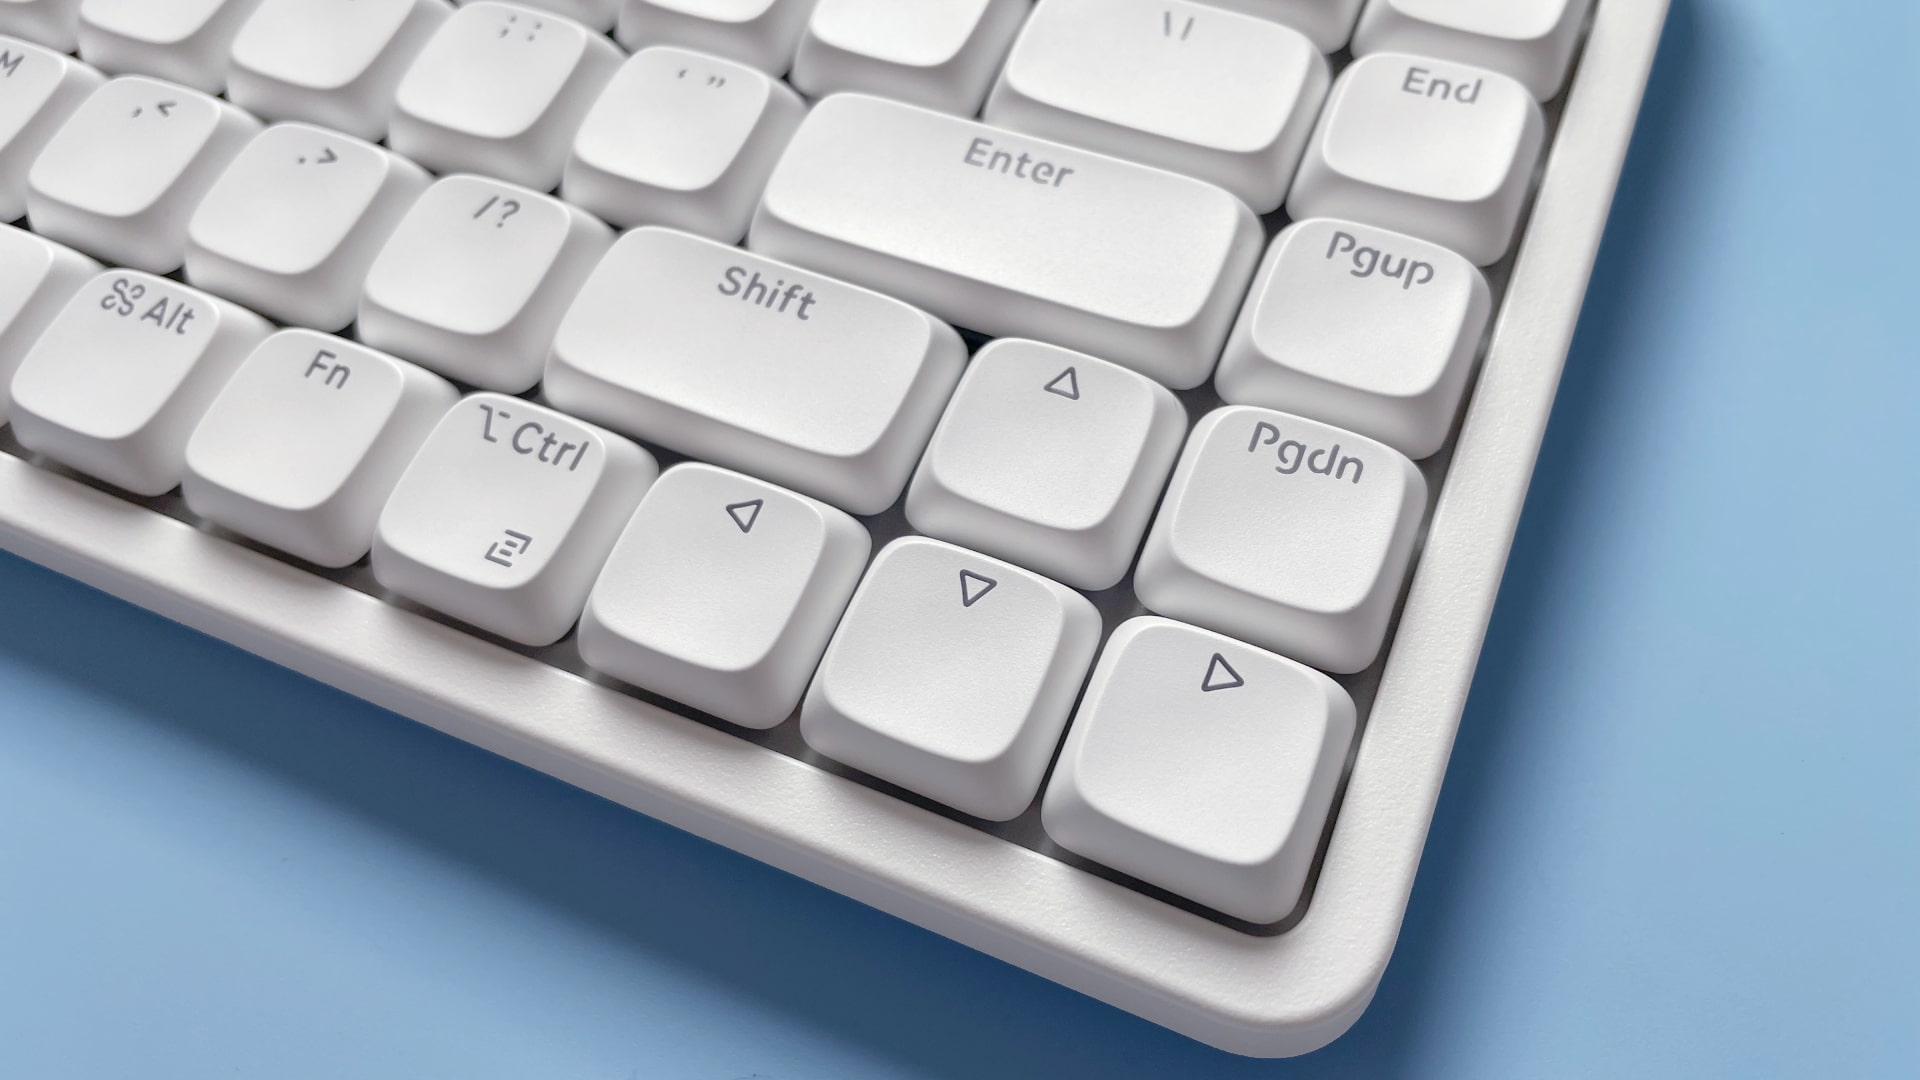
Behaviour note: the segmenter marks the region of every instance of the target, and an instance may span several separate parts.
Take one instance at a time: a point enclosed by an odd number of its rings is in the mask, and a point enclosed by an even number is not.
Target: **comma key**
[[[1407,458],[1382,443],[1311,420],[1258,407],[1226,407],[1211,413],[1194,428],[1143,551],[1134,584],[1142,603],[1157,613],[1209,627],[1335,673],[1358,672],[1373,662],[1380,649],[1396,596],[1408,569],[1426,497],[1425,479]]]

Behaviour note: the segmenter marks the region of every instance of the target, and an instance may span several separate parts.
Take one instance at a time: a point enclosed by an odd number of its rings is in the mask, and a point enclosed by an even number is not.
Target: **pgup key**
[[[1145,606],[1158,613],[1221,631],[1332,672],[1351,673],[1369,666],[1380,650],[1395,600],[1408,569],[1426,497],[1425,479],[1407,458],[1382,443],[1314,421],[1257,407],[1227,407],[1209,414],[1194,428],[1141,556],[1134,587]]]

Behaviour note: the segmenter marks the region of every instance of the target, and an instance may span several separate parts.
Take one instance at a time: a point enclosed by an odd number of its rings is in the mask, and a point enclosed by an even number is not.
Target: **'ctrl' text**
[[[576,471],[582,462],[588,444],[584,439],[579,442],[564,441],[537,420],[527,420],[514,424],[511,412],[481,402],[478,406],[485,414],[481,433],[485,442],[505,445],[518,455],[534,458],[538,462],[571,472]]]

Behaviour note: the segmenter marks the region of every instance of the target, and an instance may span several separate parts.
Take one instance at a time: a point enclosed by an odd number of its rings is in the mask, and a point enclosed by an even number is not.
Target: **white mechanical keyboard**
[[[1279,1057],[1322,1046],[1361,1014],[1388,960],[1664,17],[1666,0],[531,0],[0,0],[0,229],[0,545],[337,686],[1233,1052]]]

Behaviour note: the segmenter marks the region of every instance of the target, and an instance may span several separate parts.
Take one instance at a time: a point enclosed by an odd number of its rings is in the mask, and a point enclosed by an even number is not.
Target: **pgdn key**
[[[1426,495],[1424,478],[1407,458],[1383,444],[1315,421],[1260,408],[1227,407],[1208,414],[1192,432],[1135,572],[1137,592],[1144,605],[1157,613],[1206,626],[1336,673],[1358,672],[1373,662],[1380,649],[1395,599],[1408,568]]]

